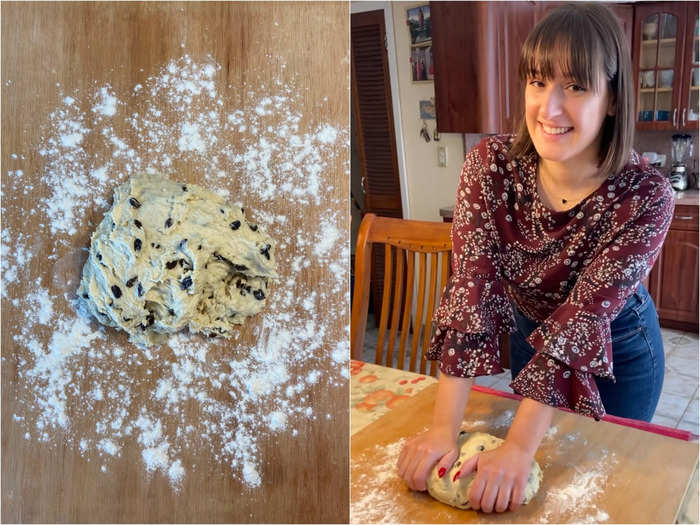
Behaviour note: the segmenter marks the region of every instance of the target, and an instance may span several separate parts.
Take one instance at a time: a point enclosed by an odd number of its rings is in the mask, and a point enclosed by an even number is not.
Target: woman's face
[[[598,85],[596,91],[579,86],[573,79],[565,78],[559,69],[553,79],[547,79],[535,77],[528,79],[525,91],[525,103],[526,125],[535,148],[541,158],[551,162],[566,163],[569,168],[582,167],[592,161],[597,166],[603,122],[606,115],[615,113],[604,74],[598,74]]]

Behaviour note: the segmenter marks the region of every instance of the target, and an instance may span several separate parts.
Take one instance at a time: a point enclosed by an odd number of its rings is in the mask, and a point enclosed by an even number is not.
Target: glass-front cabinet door
[[[678,3],[635,4],[635,18],[638,22],[635,31],[635,68],[637,87],[637,127],[649,129],[678,129],[680,116],[679,107],[681,96],[682,63],[684,58],[685,24],[686,6]]]
[[[696,3],[692,2],[687,5],[688,10],[687,17],[688,29],[686,32],[686,51],[683,70],[683,94],[681,104],[681,118],[680,127],[683,129],[697,130],[700,113],[699,103],[700,83],[699,78],[700,64],[699,60],[700,56],[700,24],[698,16],[698,8]]]

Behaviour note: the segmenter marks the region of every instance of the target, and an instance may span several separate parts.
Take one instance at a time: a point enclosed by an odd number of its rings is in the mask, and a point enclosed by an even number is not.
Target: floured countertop
[[[258,4],[178,3],[130,4],[2,4],[2,504],[4,521],[211,522],[346,521],[348,510],[347,454],[348,318],[348,41],[341,28],[349,24],[347,5],[337,4]],[[279,278],[271,284],[266,309],[245,323],[230,341],[178,334],[165,345],[145,349],[129,344],[125,335],[78,314],[74,301],[91,234],[110,206],[115,187],[138,172],[163,173],[175,181],[201,185],[230,200],[275,239]]]
[[[424,492],[412,492],[398,476],[396,465],[403,442],[429,427],[438,385],[434,383],[394,407],[382,417],[354,434],[351,439],[351,523],[674,523],[698,460],[697,443],[692,443],[604,421],[596,422],[592,419],[558,410],[535,456],[543,471],[543,479],[538,492],[532,501],[513,512],[487,514],[470,510],[461,510],[439,503]],[[471,432],[486,432],[500,438],[505,438],[518,406],[517,401],[472,390],[461,429]]]

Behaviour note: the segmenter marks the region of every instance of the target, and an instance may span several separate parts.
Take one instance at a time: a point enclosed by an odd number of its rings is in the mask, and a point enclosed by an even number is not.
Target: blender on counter
[[[672,137],[672,147],[671,151],[672,165],[669,177],[671,185],[676,191],[683,191],[687,189],[689,185],[689,173],[687,170],[686,162],[692,157],[693,144],[691,135],[687,134],[674,134]]]

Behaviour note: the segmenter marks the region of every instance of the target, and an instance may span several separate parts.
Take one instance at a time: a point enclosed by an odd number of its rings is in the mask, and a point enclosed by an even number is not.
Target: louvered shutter
[[[352,103],[364,194],[365,212],[371,212],[381,216],[402,218],[401,196],[398,169],[391,94],[387,61],[384,15],[382,10],[351,14],[352,75]],[[372,302],[376,318],[379,319],[382,295],[384,268],[384,248],[373,250],[371,282]]]

